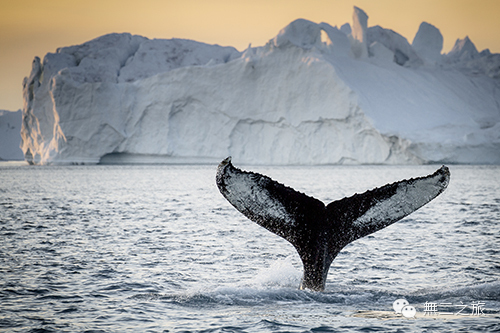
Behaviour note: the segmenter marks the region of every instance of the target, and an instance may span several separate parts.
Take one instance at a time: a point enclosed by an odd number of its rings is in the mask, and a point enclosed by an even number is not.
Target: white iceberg
[[[28,162],[35,164],[122,162],[215,162],[230,155],[241,163],[259,164],[430,163],[500,163],[500,82],[485,68],[490,64],[483,55],[466,61],[482,59],[484,63],[474,63],[484,72],[474,75],[458,66],[464,56],[451,55],[447,61],[440,61],[436,29],[421,28],[413,43],[420,46],[415,49],[398,33],[379,27],[367,28],[367,14],[356,8],[353,27],[344,25],[340,30],[325,23],[316,23],[301,19],[292,22],[263,47],[250,47],[242,53],[233,48],[178,39],[154,40],[128,34],[109,34],[80,45],[62,48],[45,56],[43,63],[36,57],[30,77],[25,78],[22,138],[22,149]],[[421,42],[435,39],[435,43],[425,48]]]
[[[413,40],[412,45],[415,52],[423,59],[427,62],[433,64],[438,63],[442,60],[441,53],[442,49],[444,40],[442,35],[438,29],[432,25],[426,22],[422,22]]]

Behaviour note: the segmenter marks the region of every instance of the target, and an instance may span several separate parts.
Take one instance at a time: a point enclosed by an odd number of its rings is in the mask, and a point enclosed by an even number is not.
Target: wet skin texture
[[[222,195],[239,211],[251,220],[288,241],[295,247],[303,263],[304,272],[300,288],[318,291],[324,290],[329,268],[337,254],[349,243],[386,227],[398,221],[432,200],[445,190],[449,182],[450,174],[448,167],[443,166],[431,175],[397,182],[332,202],[326,205],[322,202],[275,181],[266,176],[251,172],[246,172],[234,167],[229,156],[219,164],[216,177],[216,183]]]

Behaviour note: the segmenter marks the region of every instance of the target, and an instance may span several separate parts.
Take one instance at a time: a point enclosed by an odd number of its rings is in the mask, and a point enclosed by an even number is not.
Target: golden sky
[[[347,22],[352,23],[353,5],[362,9],[369,15],[368,26],[378,25],[399,32],[411,43],[422,20],[434,25],[442,32],[444,39],[443,52],[449,52],[457,38],[463,38],[468,35],[480,51],[487,48],[496,53],[500,53],[500,0],[139,0],[0,0],[0,109],[15,110],[22,108],[22,79],[29,75],[32,60],[36,55],[43,59],[46,52],[54,52],[59,47],[79,44],[107,33],[116,32],[128,32],[151,38],[185,38],[207,43],[235,47],[241,51],[251,43],[253,47],[263,45],[289,23],[298,18],[304,18],[318,23],[325,22],[338,27]]]

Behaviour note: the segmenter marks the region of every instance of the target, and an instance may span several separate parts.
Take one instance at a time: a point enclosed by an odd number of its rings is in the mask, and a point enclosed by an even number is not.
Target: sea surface
[[[246,219],[221,196],[215,184],[216,165],[168,165],[26,166],[4,163],[0,165],[0,331],[11,332],[489,332],[500,331],[500,166],[450,166],[451,181],[447,190],[431,203],[390,227],[348,245],[332,263],[324,293],[298,290],[302,272],[301,262],[294,248],[284,240]],[[391,182],[433,173],[440,166],[346,166],[286,167],[238,166],[244,169],[260,172],[326,203]],[[393,311],[393,302],[403,297],[426,317],[392,319],[356,317],[360,311]],[[460,311],[456,318],[448,319],[442,313]]]

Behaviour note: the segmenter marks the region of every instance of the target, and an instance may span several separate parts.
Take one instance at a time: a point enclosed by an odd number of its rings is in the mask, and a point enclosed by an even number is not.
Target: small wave
[[[166,293],[146,292],[136,294],[131,298],[143,301],[157,301],[170,303],[181,307],[202,308],[233,306],[246,306],[288,304],[312,304],[338,305],[342,308],[381,310],[392,309],[392,303],[397,299],[403,297],[413,304],[422,304],[426,302],[455,302],[488,301],[489,308],[500,308],[500,282],[491,282],[470,286],[464,286],[445,289],[429,289],[401,294],[397,291],[374,285],[359,286],[342,284],[329,284],[324,292],[316,292],[298,289],[302,273],[301,268],[297,268],[293,255],[273,262],[266,268],[260,269],[252,279],[223,285],[215,285],[205,282],[194,285],[186,290],[174,291]]]
[[[210,288],[205,287],[177,293],[170,293],[166,294],[158,293],[148,293],[136,294],[130,298],[143,301],[163,301],[172,303],[180,306],[193,307],[208,307],[216,305],[243,306],[274,304],[312,303],[331,304],[340,304],[354,306],[361,304],[373,304],[379,302],[380,299],[388,299],[387,304],[392,304],[391,299],[395,299],[396,295],[389,295],[386,293],[376,292],[372,292],[364,290],[354,292],[349,290],[345,292],[335,291],[318,292],[307,290],[299,290],[297,285],[293,287],[269,286],[264,287],[236,286],[230,286]]]
[[[361,305],[371,305],[383,300],[388,304],[392,304],[391,300],[398,296],[379,290],[345,286],[327,286],[327,290],[323,292],[317,292],[306,290],[299,290],[302,273],[302,268],[297,268],[294,264],[294,255],[274,261],[268,267],[260,269],[252,279],[220,286],[201,284],[196,285],[185,291],[169,293],[143,293],[132,296],[134,299],[171,302],[177,305],[191,307],[207,307],[219,305],[246,306],[296,302],[305,303],[340,304],[354,306]]]
[[[459,287],[453,287],[448,289],[432,290],[422,290],[415,293],[412,297],[419,300],[431,297],[437,300],[453,298],[462,298],[465,300],[480,300],[484,301],[488,300],[493,301],[500,302],[500,281],[494,281],[475,285]]]
[[[270,304],[280,302],[310,301],[314,298],[305,291],[301,291],[297,289],[281,288],[258,289],[245,287],[220,287],[210,291],[204,290],[180,292],[181,293],[163,294],[158,293],[136,294],[130,298],[143,301],[154,301],[156,300],[170,302],[180,306],[193,307],[207,307],[215,305],[235,305],[244,306]]]
[[[201,308],[217,306],[246,306],[288,304],[311,304],[340,305],[344,308],[359,309],[383,310],[392,309],[392,302],[398,298],[404,297],[412,304],[422,304],[426,302],[464,302],[481,301],[486,302],[490,313],[497,313],[500,305],[500,282],[492,282],[469,287],[453,288],[446,290],[429,290],[407,295],[399,295],[388,291],[372,289],[348,288],[330,289],[324,292],[317,292],[305,290],[299,290],[297,286],[292,287],[272,286],[229,286],[210,288],[205,287],[176,293],[165,294],[157,293],[144,293],[135,295],[130,298],[142,301],[156,301],[172,303],[179,306]]]
[[[64,300],[62,301],[69,300],[82,300],[83,298],[79,295],[64,295],[50,294],[48,295],[42,296],[37,299],[40,300]]]

